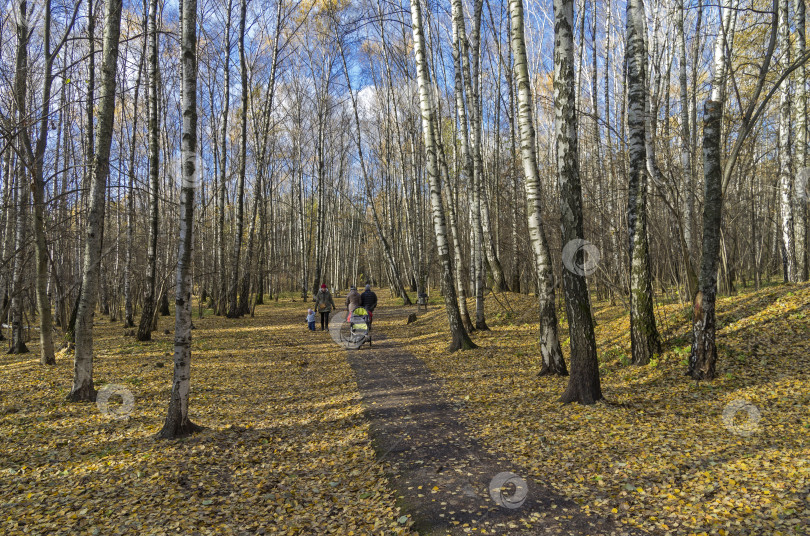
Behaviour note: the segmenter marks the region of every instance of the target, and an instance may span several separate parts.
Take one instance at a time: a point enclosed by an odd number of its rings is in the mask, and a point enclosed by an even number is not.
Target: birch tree
[[[249,92],[247,66],[245,51],[245,40],[247,9],[247,0],[241,0],[240,7],[239,36],[239,50],[241,85],[241,98],[242,108],[240,129],[241,133],[240,159],[236,199],[236,228],[233,247],[231,282],[229,294],[229,306],[227,318],[236,318],[242,316],[242,312],[239,307],[238,301],[240,264],[244,223],[244,193],[247,159],[247,135],[248,96]]]
[[[477,347],[470,339],[462,324],[453,281],[453,270],[447,238],[447,231],[438,168],[433,117],[430,75],[428,71],[424,33],[422,22],[421,0],[412,0],[411,5],[411,16],[417,79],[419,91],[419,104],[421,113],[423,138],[427,155],[426,168],[429,181],[430,195],[433,217],[434,232],[440,265],[442,287],[452,340],[449,349],[453,351]]]
[[[197,66],[196,48],[197,0],[181,0],[183,13],[181,30],[182,92],[183,117],[181,142],[182,164],[181,212],[176,280],[174,356],[174,367],[171,397],[165,423],[158,436],[167,440],[200,431],[199,426],[191,422],[188,416],[191,358],[191,303],[192,299],[191,262],[192,258],[195,192],[198,175],[197,146]]]
[[[29,194],[23,178],[26,172],[24,163],[20,155],[25,155],[24,136],[17,136],[16,144],[18,157],[15,166],[16,182],[15,199],[17,208],[16,218],[12,275],[11,306],[10,310],[12,331],[11,344],[8,354],[20,354],[30,352],[24,340],[22,321],[23,317],[22,281],[25,258],[25,234]],[[13,97],[17,125],[23,128],[27,120],[28,76],[30,30],[27,0],[20,0],[14,6],[15,12],[17,45]]]
[[[645,42],[645,18],[643,0],[627,0],[627,86],[628,114],[627,118],[629,138],[628,148],[629,156],[628,218],[631,267],[630,315],[631,321],[631,348],[633,365],[646,365],[655,354],[660,353],[661,346],[654,315],[647,229],[647,194],[649,183],[647,136],[647,116],[649,108],[647,85],[647,54]]]
[[[568,375],[567,369],[563,358],[559,340],[551,255],[542,222],[540,191],[540,179],[537,161],[535,133],[531,103],[532,99],[526,54],[524,16],[522,0],[509,0],[509,7],[511,26],[511,44],[514,60],[514,72],[518,101],[518,122],[520,130],[520,146],[528,211],[528,230],[536,267],[539,308],[539,335],[542,364],[540,374]]]
[[[797,69],[795,79],[795,97],[794,101],[795,115],[796,150],[794,159],[795,181],[793,187],[793,197],[794,237],[796,257],[796,275],[797,281],[807,281],[810,269],[807,245],[807,224],[808,220],[807,203],[807,116],[807,71],[806,64],[802,63]],[[794,5],[795,34],[794,43],[795,56],[798,60],[806,53],[806,8],[804,0],[795,0]]]
[[[93,318],[97,299],[106,196],[106,187],[110,169],[110,148],[112,143],[115,102],[116,78],[122,4],[121,0],[106,0],[102,55],[102,77],[100,90],[99,125],[95,156],[92,163],[89,210],[87,219],[81,291],[76,320],[73,386],[67,398],[72,401],[94,401],[97,395],[93,383]]]
[[[780,86],[778,151],[779,159],[779,190],[781,229],[781,234],[784,277],[786,282],[796,282],[796,251],[794,237],[793,190],[791,151],[792,144],[791,133],[791,116],[790,85],[787,81]],[[779,38],[779,46],[785,65],[790,64],[790,29],[789,6],[788,0],[778,0]]]
[[[556,172],[560,190],[562,239],[564,244],[584,240],[581,181],[580,183],[574,76],[573,0],[554,0],[554,26],[555,30],[554,65],[554,106],[555,110],[554,131],[557,161]],[[562,280],[568,320],[571,352],[571,374],[567,388],[561,398],[562,402],[578,402],[582,404],[591,404],[603,398],[599,375],[599,367],[589,294],[584,271],[578,269],[585,266],[583,248],[576,248],[573,265],[577,270],[572,270],[570,264],[562,269]]]
[[[159,148],[158,125],[158,42],[157,19],[157,0],[149,0],[149,12],[148,37],[149,41],[147,106],[148,110],[148,125],[149,181],[150,185],[149,198],[149,231],[147,260],[146,289],[144,295],[142,312],[136,337],[140,341],[151,341],[151,334],[155,311],[156,301],[156,270],[159,210]]]

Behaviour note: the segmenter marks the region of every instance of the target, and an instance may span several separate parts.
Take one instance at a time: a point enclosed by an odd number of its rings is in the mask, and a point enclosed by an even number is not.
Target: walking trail
[[[373,348],[366,345],[361,350],[347,350],[347,359],[353,369],[370,425],[370,433],[377,457],[398,495],[402,512],[414,520],[414,528],[424,535],[453,534],[553,534],[599,536],[641,535],[645,533],[584,512],[579,506],[544,483],[529,478],[526,470],[480,444],[465,426],[461,413],[443,392],[440,384],[422,361],[387,337],[377,327],[381,318],[404,321],[407,311],[380,310],[375,319]]]

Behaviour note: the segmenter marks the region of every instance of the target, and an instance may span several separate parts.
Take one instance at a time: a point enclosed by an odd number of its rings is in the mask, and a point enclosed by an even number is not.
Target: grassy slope
[[[810,285],[779,286],[719,299],[718,378],[711,383],[688,381],[684,374],[689,348],[689,307],[675,304],[655,307],[667,348],[652,367],[629,367],[629,319],[622,309],[601,302],[594,306],[603,391],[608,402],[592,406],[562,405],[558,401],[568,379],[537,377],[536,305],[533,298],[508,293],[487,301],[488,322],[493,331],[474,335],[478,350],[450,355],[445,350],[448,339],[443,307],[437,307],[410,326],[395,326],[396,338],[423,358],[445,384],[449,396],[465,406],[468,422],[489,448],[501,451],[530,470],[530,476],[551,485],[580,502],[587,509],[660,534],[810,534],[810,315]],[[735,399],[754,405],[762,417],[749,436],[732,433],[722,419],[724,408]],[[741,411],[732,422],[733,427],[743,427],[748,415]],[[567,326],[563,326],[563,350],[568,355]]]

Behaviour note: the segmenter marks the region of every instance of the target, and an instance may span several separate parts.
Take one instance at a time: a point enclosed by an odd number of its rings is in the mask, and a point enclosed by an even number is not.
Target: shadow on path
[[[613,522],[609,519],[585,514],[577,504],[550,488],[533,481],[524,469],[485,449],[464,426],[461,413],[441,391],[441,387],[423,362],[374,329],[374,347],[347,351],[347,358],[354,371],[370,425],[370,431],[378,462],[382,465],[397,493],[403,512],[411,516],[416,530],[425,535],[444,534],[504,534],[625,535],[640,535],[645,533]],[[394,316],[386,311],[382,317]]]

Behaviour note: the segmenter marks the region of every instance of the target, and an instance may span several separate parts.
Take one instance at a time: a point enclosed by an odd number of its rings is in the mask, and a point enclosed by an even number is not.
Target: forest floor
[[[107,415],[96,405],[65,402],[72,378],[72,356],[61,352],[53,369],[39,366],[35,340],[30,354],[0,358],[0,534],[416,534],[408,504],[398,496],[396,478],[386,472],[352,363],[379,350],[344,351],[324,332],[309,333],[304,321],[307,304],[284,298],[256,308],[256,317],[231,321],[208,314],[194,323],[190,416],[206,430],[190,438],[170,442],[153,439],[165,417],[172,371],[173,317],[161,318],[152,343],[140,343],[102,316],[96,322],[95,380],[98,389],[125,389],[134,396],[131,411],[112,397]],[[629,366],[629,320],[623,308],[599,302],[594,306],[604,401],[592,406],[559,403],[567,378],[538,378],[535,299],[514,293],[487,296],[488,331],[472,335],[480,349],[450,355],[445,314],[437,292],[430,310],[406,327],[403,313],[414,311],[384,297],[374,326],[393,344],[424,363],[443,397],[481,448],[525,471],[518,476],[530,482],[579,504],[581,511],[654,534],[810,534],[810,285],[771,286],[719,299],[718,379],[698,384],[685,378],[690,307],[674,303],[656,307],[666,350],[648,367]],[[561,505],[550,504],[542,516],[562,517]],[[521,526],[533,521],[527,512]]]

